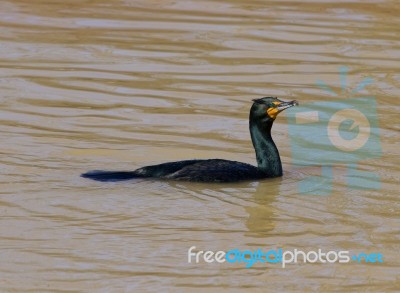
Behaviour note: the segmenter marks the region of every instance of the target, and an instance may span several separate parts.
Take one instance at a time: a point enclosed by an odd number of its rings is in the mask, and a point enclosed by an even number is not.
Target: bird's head
[[[269,121],[272,122],[274,121],[279,113],[288,108],[299,105],[299,103],[295,100],[287,102],[281,100],[275,97],[266,97],[262,98],[253,100],[253,104],[250,112],[250,116],[258,120],[265,122]]]

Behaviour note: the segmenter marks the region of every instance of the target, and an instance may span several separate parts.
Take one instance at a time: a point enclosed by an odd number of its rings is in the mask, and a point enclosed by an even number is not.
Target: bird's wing
[[[165,176],[165,178],[185,181],[186,180],[202,182],[232,182],[242,180],[258,179],[263,177],[260,171],[254,166],[239,162],[215,159],[210,160],[205,160],[186,166],[171,174]]]

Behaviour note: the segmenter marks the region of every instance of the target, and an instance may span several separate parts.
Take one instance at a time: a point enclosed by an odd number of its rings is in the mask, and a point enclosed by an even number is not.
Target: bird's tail
[[[141,177],[133,171],[109,171],[93,170],[95,171],[90,171],[86,173],[81,174],[81,177],[87,178],[98,181],[109,182],[121,181],[128,180]]]

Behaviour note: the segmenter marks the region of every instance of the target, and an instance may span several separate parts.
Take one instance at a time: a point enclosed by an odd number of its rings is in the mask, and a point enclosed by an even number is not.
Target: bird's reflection
[[[275,228],[276,224],[274,220],[274,216],[276,208],[274,204],[278,195],[283,192],[283,178],[270,179],[252,182],[244,182],[230,185],[212,184],[205,185],[201,184],[168,182],[170,186],[202,200],[216,200],[225,202],[230,205],[244,208],[245,214],[243,221],[246,227],[244,234],[251,237],[264,237]]]
[[[275,209],[273,204],[280,193],[282,184],[282,178],[276,178],[278,179],[273,179],[261,181],[258,182],[253,195],[252,194],[253,204],[245,208],[249,216],[245,223],[248,230],[246,235],[253,237],[265,237],[269,232],[275,228],[276,224],[274,220],[274,213]]]

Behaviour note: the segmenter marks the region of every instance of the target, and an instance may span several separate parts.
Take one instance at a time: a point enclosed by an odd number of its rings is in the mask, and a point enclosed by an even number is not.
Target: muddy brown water
[[[386,292],[400,290],[399,243],[400,239],[399,200],[400,60],[400,4],[396,1],[167,1],[51,1],[5,0],[0,2],[0,170],[0,287],[2,292],[57,292],[230,291],[269,292],[351,291]],[[273,135],[281,154],[285,175],[279,179],[233,184],[200,184],[147,180],[105,184],[80,178],[79,173],[94,169],[130,170],[147,164],[193,158],[221,158],[256,163],[248,131],[248,112],[252,99],[270,95],[306,103],[336,99],[316,86],[316,80],[324,80],[335,92],[340,92],[339,65],[349,67],[348,82],[353,88],[367,76],[375,79],[363,92],[376,97],[382,152],[382,157],[361,161],[357,167],[377,173],[382,181],[380,190],[353,190],[345,184],[346,165],[335,166],[332,195],[320,196],[299,194],[299,182],[313,173],[315,168],[293,166],[286,114],[280,114],[273,128]],[[248,270],[243,264],[187,263],[187,252],[192,245],[198,250],[262,249],[337,250],[383,254],[384,263],[289,264],[284,270],[277,264],[256,264]],[[351,95],[350,89],[340,95]]]

